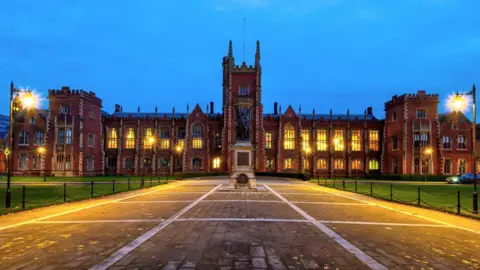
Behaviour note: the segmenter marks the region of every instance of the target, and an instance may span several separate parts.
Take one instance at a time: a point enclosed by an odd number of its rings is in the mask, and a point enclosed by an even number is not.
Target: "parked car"
[[[446,180],[449,184],[473,184],[473,176],[474,176],[471,172],[470,174],[466,174],[448,177]],[[477,179],[480,180],[480,174],[477,174]]]

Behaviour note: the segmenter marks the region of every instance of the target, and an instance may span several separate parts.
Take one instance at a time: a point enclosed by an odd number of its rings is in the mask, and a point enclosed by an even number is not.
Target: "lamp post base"
[[[478,194],[477,190],[474,190],[473,193],[473,212],[474,214],[478,214]]]

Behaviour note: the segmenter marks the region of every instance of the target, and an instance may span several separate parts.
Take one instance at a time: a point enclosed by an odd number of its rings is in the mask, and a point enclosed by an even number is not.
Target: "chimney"
[[[210,114],[214,114],[214,102],[210,102]]]
[[[121,111],[121,106],[119,104],[115,104],[115,108],[114,113],[116,113]]]
[[[367,110],[367,115],[373,116],[373,112],[372,107],[368,107]]]
[[[276,102],[274,102],[274,115],[277,115],[278,113],[278,103]]]

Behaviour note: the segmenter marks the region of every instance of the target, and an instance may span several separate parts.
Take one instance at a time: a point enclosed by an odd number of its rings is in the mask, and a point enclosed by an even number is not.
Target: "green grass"
[[[77,177],[66,177],[59,176],[55,177],[45,177],[46,182],[107,182],[111,182],[112,180],[125,181],[129,179],[133,181],[140,181],[142,178],[142,176],[99,176]],[[44,182],[44,178],[41,176],[15,176],[11,178],[11,182]],[[145,182],[151,178],[156,180],[160,178],[164,180],[166,177],[164,176],[144,176]],[[6,176],[0,176],[0,184],[6,183],[7,179]],[[176,176],[170,176],[166,179],[172,180],[176,179]]]
[[[460,192],[460,199],[461,213],[470,215],[473,210],[472,193],[473,189],[473,185],[428,185],[404,184],[396,183],[392,180],[391,184],[387,183],[378,183],[362,180],[357,180],[357,184],[355,188],[355,180],[345,180],[345,188],[343,185],[343,180],[310,180],[310,182],[337,189],[354,192],[387,200],[424,207],[455,213],[457,213],[458,199],[458,192]],[[420,188],[420,205],[418,198]]]
[[[82,182],[82,180],[87,183],[56,185],[29,185],[24,187],[20,185],[11,185],[12,202],[10,210],[5,208],[6,185],[2,182],[0,188],[0,215],[13,212],[68,202],[72,202],[82,200],[110,195],[117,193],[141,188],[141,177],[131,177],[130,189],[128,183],[128,177],[87,177],[83,178],[65,178],[69,182]],[[165,177],[149,177],[144,177],[144,187],[148,187],[166,183]],[[33,182],[38,182],[38,177],[15,177],[14,182],[24,181]],[[25,191],[25,208],[22,207],[22,198],[23,188]],[[64,182],[64,178],[49,182]],[[94,182],[93,187],[93,195],[92,192],[92,186],[90,182]],[[100,182],[110,182],[108,183],[98,183]],[[112,183],[115,179],[115,185]]]

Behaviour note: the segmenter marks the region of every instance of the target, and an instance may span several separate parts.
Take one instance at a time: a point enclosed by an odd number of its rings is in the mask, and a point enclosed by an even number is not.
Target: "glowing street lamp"
[[[425,152],[426,155],[428,155],[432,154],[432,150],[429,146],[428,148],[426,148],[424,152]]]
[[[338,138],[334,138],[334,140],[333,141],[335,145],[339,144],[339,142],[340,142]]]
[[[454,95],[450,96],[448,100],[446,106],[452,111],[461,112],[465,112],[468,108],[469,103],[468,96],[472,97],[473,120],[472,123],[472,148],[473,176],[474,187],[473,196],[473,213],[478,213],[478,207],[477,178],[477,169],[476,146],[476,88],[474,84],[470,92],[461,94],[458,92]]]

